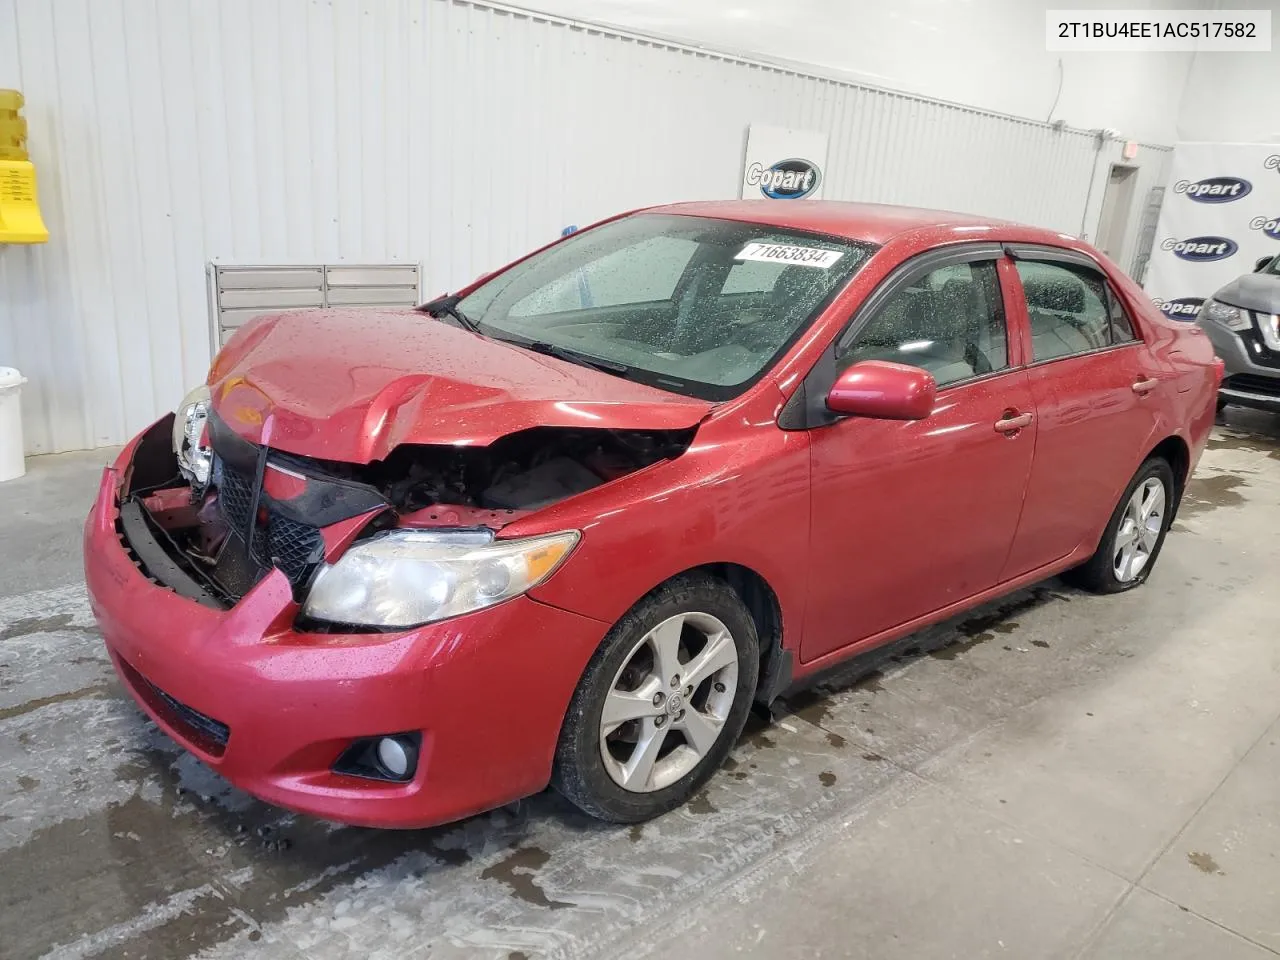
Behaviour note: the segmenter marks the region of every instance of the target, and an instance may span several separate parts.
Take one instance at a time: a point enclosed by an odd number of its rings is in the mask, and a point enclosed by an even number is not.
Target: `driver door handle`
[[[1014,415],[1012,411],[1007,411],[1005,416],[994,424],[995,431],[999,433],[1012,434],[1031,425],[1033,421],[1033,413],[1025,413]]]
[[[1133,392],[1139,395],[1145,395],[1157,386],[1159,381],[1154,378],[1137,380],[1132,385]]]

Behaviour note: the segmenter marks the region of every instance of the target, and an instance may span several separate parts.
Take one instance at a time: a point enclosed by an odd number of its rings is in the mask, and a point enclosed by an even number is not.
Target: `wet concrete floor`
[[[0,486],[0,601],[0,957],[496,958],[807,956],[858,957],[1266,957],[1279,952],[1280,832],[1280,615],[1280,419],[1230,410],[1199,467],[1158,568],[1144,589],[1100,599],[1050,581],[910,639],[890,658],[791,699],[770,725],[754,718],[726,768],[686,807],[647,825],[620,828],[596,824],[551,793],[455,825],[410,833],[343,828],[263,805],[229,786],[157,731],[119,690],[93,626],[79,573],[78,530],[108,451],[32,459],[29,477]]]

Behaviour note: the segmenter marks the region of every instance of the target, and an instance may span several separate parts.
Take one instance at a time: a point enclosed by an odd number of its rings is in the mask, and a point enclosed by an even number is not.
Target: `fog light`
[[[362,738],[351,743],[335,761],[332,769],[338,773],[377,781],[408,782],[415,776],[420,754],[421,734],[417,732],[399,733]]]
[[[379,763],[389,775],[397,779],[406,779],[411,773],[416,760],[416,751],[411,743],[406,740],[394,737],[382,737],[377,744],[377,757]]]

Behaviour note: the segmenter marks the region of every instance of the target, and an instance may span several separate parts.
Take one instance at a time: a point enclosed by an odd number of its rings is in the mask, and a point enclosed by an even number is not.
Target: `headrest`
[[[947,308],[968,311],[981,306],[980,292],[977,284],[971,280],[955,277],[946,281],[941,288],[940,293],[941,300]]]
[[[1031,277],[1023,279],[1024,292],[1029,307],[1058,312],[1083,313],[1085,309],[1085,291],[1083,283],[1074,277],[1059,276],[1051,278]]]

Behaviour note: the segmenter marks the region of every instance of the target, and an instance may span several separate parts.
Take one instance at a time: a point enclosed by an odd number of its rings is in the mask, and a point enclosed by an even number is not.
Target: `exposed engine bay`
[[[325,472],[374,487],[402,514],[444,503],[493,510],[532,511],[682,453],[692,438],[692,431],[646,431],[541,427],[506,436],[486,447],[401,446],[385,460],[366,465],[323,462]],[[281,454],[282,463],[294,459]]]
[[[298,594],[326,554],[323,529],[353,518],[366,517],[363,534],[394,527],[488,527],[495,531],[514,519],[682,453],[691,441],[694,430],[659,431],[542,427],[508,435],[485,447],[403,445],[384,460],[361,464],[319,460],[273,450],[247,442],[212,414],[208,417],[207,450],[184,449],[176,462],[167,421],[158,424],[140,442],[121,504],[120,535],[149,576],[182,594],[224,608],[232,605],[274,567],[285,573]],[[207,468],[192,473],[192,454],[207,458]]]

